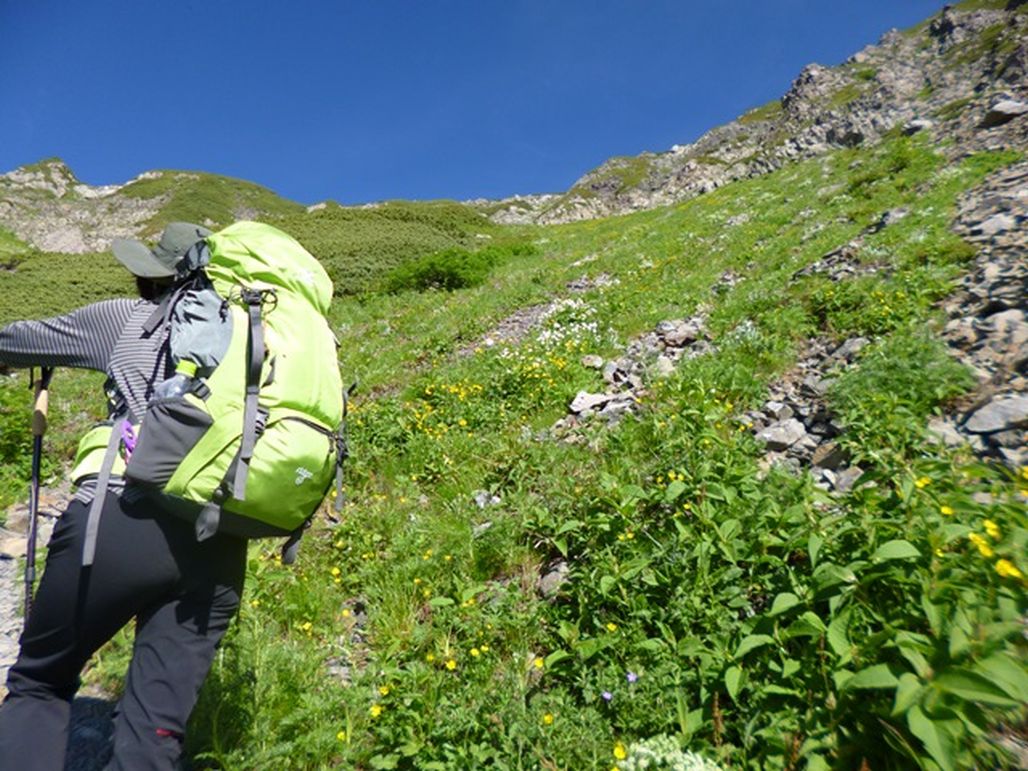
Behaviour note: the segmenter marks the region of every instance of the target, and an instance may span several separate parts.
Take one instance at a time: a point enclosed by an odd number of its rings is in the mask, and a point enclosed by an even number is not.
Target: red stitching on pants
[[[163,728],[157,728],[155,732],[159,737],[164,738],[174,738],[180,741],[183,739],[183,735],[178,732]]]

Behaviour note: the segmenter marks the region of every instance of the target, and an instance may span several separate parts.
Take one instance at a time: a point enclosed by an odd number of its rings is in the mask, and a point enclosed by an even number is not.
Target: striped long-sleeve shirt
[[[108,376],[107,392],[112,415],[122,413],[126,407],[137,417],[143,416],[154,386],[171,373],[167,351],[167,330],[162,324],[152,336],[145,335],[143,327],[157,305],[146,300],[114,299],[91,304],[65,315],[47,319],[15,322],[0,328],[0,363],[15,367],[46,366],[82,368],[105,372]]]

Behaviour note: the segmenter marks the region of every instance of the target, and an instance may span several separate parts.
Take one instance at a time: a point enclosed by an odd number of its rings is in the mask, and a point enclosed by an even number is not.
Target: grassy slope
[[[989,747],[973,734],[1009,707],[1025,652],[1014,620],[1027,609],[1023,584],[996,573],[996,557],[1023,560],[1026,532],[1023,509],[1004,502],[1018,484],[1004,472],[923,442],[925,415],[967,383],[923,330],[971,252],[947,230],[956,195],[1011,156],[978,156],[948,170],[921,140],[898,139],[873,150],[847,151],[724,188],[675,208],[514,234],[537,239],[542,254],[499,265],[485,285],[462,291],[340,298],[333,312],[344,373],[366,383],[351,422],[350,507],[337,527],[320,521],[306,538],[300,566],[282,568],[270,543],[253,546],[246,603],[201,698],[190,736],[190,752],[220,767],[610,768],[617,743],[665,732],[735,766],[859,765],[858,751],[874,766],[902,766],[930,752],[992,765]],[[846,441],[870,473],[851,496],[832,501],[802,478],[758,474],[759,449],[735,416],[759,402],[767,382],[788,368],[803,338],[857,334],[878,340],[832,397],[850,426]],[[601,389],[598,375],[578,364],[584,352],[609,356],[658,321],[692,314],[701,303],[711,303],[710,327],[721,353],[692,361],[651,391],[640,414],[611,431],[593,429],[584,447],[537,440],[580,388]],[[357,275],[356,254],[370,254],[364,287],[408,253],[473,242],[478,231],[502,240],[506,232],[421,209],[424,217],[388,218],[354,245],[355,219],[330,210],[320,220],[284,220],[342,277]],[[564,285],[583,274],[607,273],[620,283],[581,296],[549,320],[547,340],[456,356],[514,309],[565,295]],[[884,210],[909,206],[911,215],[867,239],[860,257],[894,269],[834,287],[816,277],[792,283],[791,274],[851,238]],[[555,600],[538,596],[535,577],[557,558],[567,559],[571,578]],[[128,650],[123,634],[89,676],[115,685]],[[966,538],[987,516],[999,531],[987,560]],[[411,250],[393,251],[395,222],[429,230]],[[715,300],[710,289],[729,268],[747,279]],[[497,493],[501,504],[481,511],[470,498],[480,488]],[[985,507],[970,496],[989,490],[999,503]],[[749,221],[729,228],[724,221],[743,213]]]
[[[950,169],[924,143],[899,138],[874,150],[848,151],[725,188],[678,207],[539,231],[545,254],[505,266],[478,289],[339,302],[335,310],[346,374],[365,376],[379,396],[356,403],[348,509],[340,525],[317,524],[298,567],[282,569],[271,545],[254,549],[247,603],[200,702],[191,750],[223,767],[610,768],[617,743],[666,732],[736,766],[850,765],[901,766],[934,753],[941,764],[994,763],[993,748],[977,736],[1023,695],[1024,644],[1017,619],[1027,609],[1023,583],[996,571],[998,556],[1023,563],[1026,526],[1023,508],[1005,502],[1018,484],[1008,473],[924,442],[923,422],[942,400],[966,387],[967,379],[924,331],[971,252],[946,230],[956,195],[1012,156],[978,156]],[[851,427],[846,440],[869,473],[851,496],[832,500],[801,478],[758,472],[759,449],[735,415],[759,403],[767,382],[785,370],[805,336],[859,334],[877,339],[858,369],[842,378],[832,398]],[[612,431],[592,430],[584,447],[537,440],[580,388],[599,389],[598,375],[577,363],[584,352],[611,356],[632,336],[712,301],[711,286],[729,268],[747,279],[714,303],[709,322],[721,353],[690,362],[651,392],[640,415]],[[621,283],[583,296],[550,320],[548,339],[460,358],[453,353],[519,305],[542,302],[584,271],[609,274]],[[860,258],[893,268],[838,287],[816,278],[790,282],[791,274],[852,237],[884,210],[909,206],[911,215],[868,239]],[[539,597],[535,578],[559,557],[570,564],[570,580],[554,600]],[[986,517],[1001,534],[977,550],[967,538]],[[497,493],[502,503],[481,511],[471,499],[478,488]],[[986,507],[971,498],[975,491],[991,491],[998,503]],[[746,213],[750,221],[728,228],[727,218]],[[597,258],[585,268],[571,265],[588,254]]]

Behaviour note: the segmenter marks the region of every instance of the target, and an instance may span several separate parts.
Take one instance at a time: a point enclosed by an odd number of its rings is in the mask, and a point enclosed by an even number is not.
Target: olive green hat
[[[211,235],[211,231],[199,225],[181,222],[171,222],[165,229],[158,243],[152,250],[139,241],[126,239],[115,239],[112,244],[113,255],[135,276],[146,278],[162,278],[173,277],[176,272],[176,267],[193,245]]]

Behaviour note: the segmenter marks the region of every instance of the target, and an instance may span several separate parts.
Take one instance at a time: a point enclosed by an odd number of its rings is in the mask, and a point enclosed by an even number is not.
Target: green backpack
[[[140,421],[124,472],[126,478],[159,499],[164,507],[195,522],[198,541],[221,532],[247,537],[290,536],[282,558],[292,562],[300,535],[336,480],[339,487],[341,465],[347,453],[343,428],[345,401],[337,360],[337,342],[325,318],[332,296],[332,283],[322,267],[297,241],[274,227],[254,222],[239,222],[213,234],[191,252],[198,266],[151,316],[152,326],[170,324],[171,348],[180,382],[189,384],[184,393],[152,399]],[[220,318],[209,329],[191,313],[175,315],[175,306],[212,296]],[[201,347],[220,335],[224,341],[213,360],[181,350],[181,339]],[[121,425],[114,427],[107,454],[110,461],[116,461],[117,434],[125,432]],[[97,487],[107,486],[103,472]],[[92,557],[87,536],[87,557]]]

